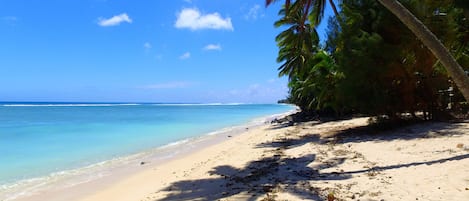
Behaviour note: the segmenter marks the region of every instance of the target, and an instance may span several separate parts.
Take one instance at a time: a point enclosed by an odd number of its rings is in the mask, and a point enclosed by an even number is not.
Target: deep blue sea
[[[0,103],[0,187],[20,181],[44,176],[52,173],[86,166],[115,158],[142,152],[160,146],[213,132],[220,129],[248,123],[254,119],[295,110],[294,106],[273,104],[127,104],[105,103]]]

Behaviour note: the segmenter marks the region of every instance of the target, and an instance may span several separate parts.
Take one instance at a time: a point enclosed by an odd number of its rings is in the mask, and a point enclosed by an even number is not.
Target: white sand
[[[325,123],[309,122],[287,127],[278,125],[262,126],[226,140],[162,164],[147,163],[141,171],[101,184],[96,182],[54,192],[43,192],[25,200],[71,200],[94,201],[110,200],[114,201],[165,200],[297,200],[305,199],[314,200],[325,200],[329,194],[339,200],[469,200],[469,123],[426,123],[374,135],[373,131],[364,131],[356,128],[367,124],[367,118],[356,118],[351,120],[339,121]]]

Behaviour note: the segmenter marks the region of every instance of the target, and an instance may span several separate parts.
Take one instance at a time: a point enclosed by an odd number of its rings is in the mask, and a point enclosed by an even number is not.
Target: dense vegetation
[[[421,111],[425,119],[445,117],[449,112],[467,115],[468,105],[445,69],[436,58],[405,25],[376,0],[342,0],[337,15],[329,20],[328,39],[321,44],[315,28],[321,20],[325,1],[310,1],[319,4],[308,11],[300,1],[289,2],[278,14],[282,17],[274,24],[278,27],[286,29],[276,37],[279,48],[278,62],[283,63],[279,68],[280,76],[288,76],[290,92],[288,101],[299,106],[305,112],[327,112],[339,115],[353,113],[372,115],[385,115],[390,118],[398,118],[405,113],[413,115]],[[457,60],[467,73],[469,69],[469,11],[468,2],[455,0],[402,0],[401,2],[434,33]]]

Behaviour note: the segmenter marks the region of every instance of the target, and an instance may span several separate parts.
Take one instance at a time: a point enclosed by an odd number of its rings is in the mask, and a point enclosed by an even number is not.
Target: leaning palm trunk
[[[338,12],[337,8],[334,2],[332,1],[334,0],[329,0],[329,4],[333,10],[334,14],[335,14],[336,18],[340,18],[340,16]]]
[[[466,74],[461,66],[457,62],[455,59],[445,47],[431,31],[419,20],[408,10],[400,3],[395,0],[377,0],[389,10],[409,28],[436,57],[443,65],[448,72],[466,100],[469,101],[469,78]]]

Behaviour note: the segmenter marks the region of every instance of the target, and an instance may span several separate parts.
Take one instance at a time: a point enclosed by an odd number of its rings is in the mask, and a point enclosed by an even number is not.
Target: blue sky
[[[233,102],[256,103],[272,103],[285,97],[288,91],[286,78],[278,78],[276,58],[278,49],[274,39],[281,30],[273,27],[281,3],[265,8],[263,0],[173,0],[169,1],[157,0],[21,0],[0,0],[0,72],[2,76],[0,80],[0,101],[40,101],[133,102],[228,103]]]

